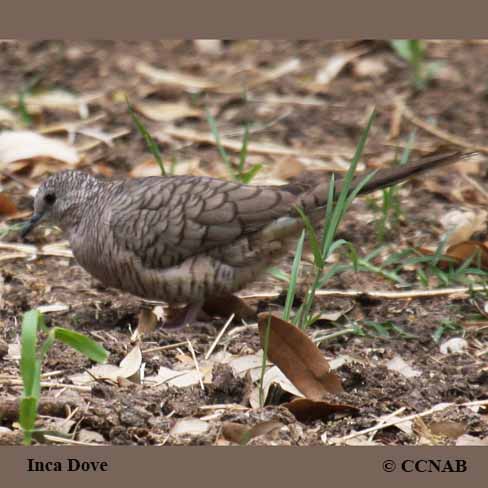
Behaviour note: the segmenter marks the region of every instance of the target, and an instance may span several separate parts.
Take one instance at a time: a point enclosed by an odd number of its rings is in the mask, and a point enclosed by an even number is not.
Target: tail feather
[[[365,194],[388,187],[422,173],[445,165],[452,164],[461,160],[466,159],[478,154],[477,152],[465,153],[458,151],[454,151],[446,153],[437,154],[430,156],[402,165],[361,174],[355,177],[351,184],[351,192],[369,175],[373,174],[369,181],[360,189],[360,194]],[[303,193],[298,200],[298,204],[307,212],[320,208],[326,205],[328,197],[330,185],[330,180],[318,185],[312,189]],[[340,179],[335,184],[334,194],[338,195],[343,188],[344,180]]]

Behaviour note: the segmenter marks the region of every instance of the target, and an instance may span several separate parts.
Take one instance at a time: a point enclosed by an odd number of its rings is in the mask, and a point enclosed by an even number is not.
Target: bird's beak
[[[41,219],[43,215],[40,213],[34,213],[29,221],[25,223],[20,233],[21,238],[24,239],[33,229],[39,222]]]

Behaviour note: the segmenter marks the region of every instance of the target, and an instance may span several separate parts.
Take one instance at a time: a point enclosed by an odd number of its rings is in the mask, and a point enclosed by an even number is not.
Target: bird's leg
[[[202,313],[203,301],[198,301],[189,304],[181,309],[174,311],[173,316],[169,320],[165,321],[163,327],[166,329],[178,329],[183,327],[186,325],[191,325],[197,320],[198,316]]]

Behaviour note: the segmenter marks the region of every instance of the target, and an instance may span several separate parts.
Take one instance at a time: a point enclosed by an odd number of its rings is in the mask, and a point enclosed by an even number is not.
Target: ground
[[[20,236],[8,227],[28,217],[32,202],[32,192],[47,175],[71,165],[61,157],[24,156],[5,162],[0,148],[1,228],[0,267],[0,443],[21,443],[16,413],[22,389],[19,370],[19,331],[24,312],[43,306],[47,323],[74,329],[99,341],[110,352],[109,363],[117,366],[134,347],[141,349],[144,377],[120,373],[109,379],[80,379],[80,374],[93,367],[93,362],[60,343],[51,349],[42,369],[44,382],[38,427],[56,432],[42,442],[112,444],[225,445],[233,442],[231,421],[249,427],[266,425],[276,427],[249,440],[252,445],[382,444],[389,445],[482,443],[488,439],[488,410],[487,324],[485,294],[461,288],[469,277],[461,273],[445,284],[431,274],[422,282],[419,266],[402,261],[385,269],[396,272],[396,282],[377,269],[390,256],[410,247],[435,249],[446,232],[445,216],[469,215],[477,221],[462,240],[487,241],[485,218],[487,173],[483,158],[443,169],[403,185],[395,195],[400,218],[386,226],[384,236],[380,235],[382,192],[355,201],[341,225],[338,236],[352,242],[361,258],[380,248],[367,269],[349,269],[327,281],[325,290],[349,291],[351,296],[319,295],[314,306],[322,318],[305,331],[309,337],[331,335],[318,346],[326,358],[335,363],[345,391],[329,402],[356,408],[298,421],[284,404],[292,394],[277,390],[261,408],[251,401],[259,383],[259,354],[261,347],[257,324],[233,322],[224,332],[209,358],[205,357],[227,319],[215,319],[172,332],[159,325],[136,341],[132,334],[141,322],[141,300],[98,285],[69,255],[69,247],[42,248],[64,239],[57,229],[41,227],[30,239],[31,248],[22,248]],[[488,153],[488,83],[483,61],[488,56],[488,43],[480,41],[427,41],[427,59],[444,62],[423,91],[413,88],[410,65],[398,56],[388,42],[228,41],[213,44],[188,41],[146,42],[0,42],[1,125],[5,128],[26,129],[64,140],[80,154],[79,168],[108,177],[133,177],[158,174],[160,170],[128,113],[126,96],[147,128],[158,141],[167,168],[173,161],[177,173],[230,177],[210,131],[206,110],[216,119],[222,137],[241,145],[244,124],[251,124],[247,165],[264,164],[252,183],[279,184],[298,179],[309,181],[332,170],[345,171],[373,107],[378,112],[361,159],[361,169],[389,166],[400,155],[414,131],[411,159],[448,146]],[[287,285],[273,274],[265,276],[240,294],[251,307],[281,315]],[[195,358],[204,381],[179,382],[161,377],[161,371],[195,371]],[[307,250],[295,310],[307,288],[311,256]],[[418,289],[460,288],[437,295],[419,297]],[[396,424],[344,439],[351,434],[377,425],[380,420]],[[282,272],[290,273],[292,253],[278,266]],[[441,348],[451,338],[460,350]],[[408,299],[390,293],[412,290]],[[237,371],[237,359],[251,364]],[[40,93],[52,94],[51,101],[38,98]],[[411,419],[399,424],[393,414]],[[60,97],[60,89],[71,94],[67,100]],[[334,259],[351,262],[343,253]],[[229,143],[227,153],[238,160]],[[401,369],[392,365],[403,360]]]

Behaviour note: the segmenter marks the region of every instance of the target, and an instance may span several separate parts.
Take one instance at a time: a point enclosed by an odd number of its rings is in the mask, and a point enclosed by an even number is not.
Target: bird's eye
[[[53,193],[47,193],[44,197],[45,202],[50,205],[54,203],[56,200],[56,195]]]

